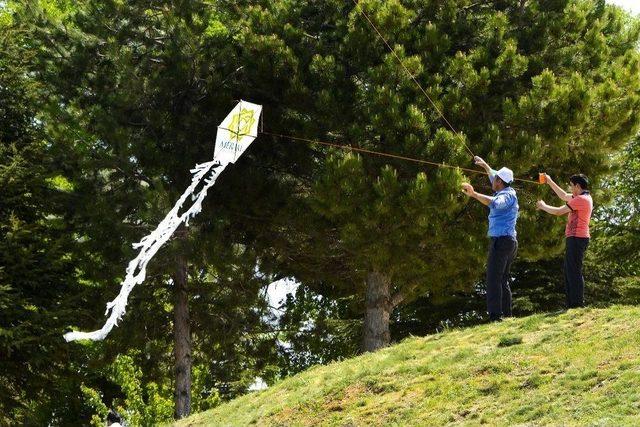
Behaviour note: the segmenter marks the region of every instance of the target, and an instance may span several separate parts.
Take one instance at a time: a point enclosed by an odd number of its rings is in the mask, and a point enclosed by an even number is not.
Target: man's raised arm
[[[486,172],[489,177],[490,181],[492,181],[493,177],[494,175],[495,177],[495,172],[482,158],[478,156],[474,156],[474,160],[475,164],[485,169]]]

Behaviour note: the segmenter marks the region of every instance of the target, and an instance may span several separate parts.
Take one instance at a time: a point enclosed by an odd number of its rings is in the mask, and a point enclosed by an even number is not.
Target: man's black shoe
[[[498,315],[496,315],[490,314],[489,318],[489,322],[498,322],[502,321],[502,317]]]

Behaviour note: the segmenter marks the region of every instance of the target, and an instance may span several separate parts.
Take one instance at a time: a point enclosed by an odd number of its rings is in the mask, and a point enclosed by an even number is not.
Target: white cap
[[[510,184],[514,179],[513,171],[506,167],[504,167],[497,171],[496,175],[501,178],[502,181],[508,184]]]

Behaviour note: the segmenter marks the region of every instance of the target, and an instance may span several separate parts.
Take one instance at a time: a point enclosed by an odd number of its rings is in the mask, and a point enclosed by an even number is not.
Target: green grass
[[[477,425],[604,425],[609,426],[640,425],[640,307],[618,306],[606,309],[581,309],[559,314],[543,314],[418,338],[412,338],[386,349],[338,363],[314,367],[298,375],[286,379],[264,391],[247,395],[179,422],[178,426],[212,425],[217,426],[267,425],[296,426],[319,425],[353,426],[388,425],[404,426]]]

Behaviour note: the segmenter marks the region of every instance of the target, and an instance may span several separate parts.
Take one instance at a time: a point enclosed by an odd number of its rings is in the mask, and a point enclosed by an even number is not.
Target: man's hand
[[[480,193],[476,193],[472,185],[468,183],[462,183],[462,190],[466,195],[475,199],[482,203],[483,205],[488,206],[491,204],[495,197],[488,196]]]
[[[474,160],[475,164],[484,168],[489,168],[489,166],[482,158],[478,156],[474,156]]]
[[[542,200],[538,200],[536,204],[537,209],[542,210],[547,206],[545,202]]]
[[[475,195],[475,191],[472,185],[468,183],[463,183],[462,186],[462,190],[467,196],[472,197]]]

